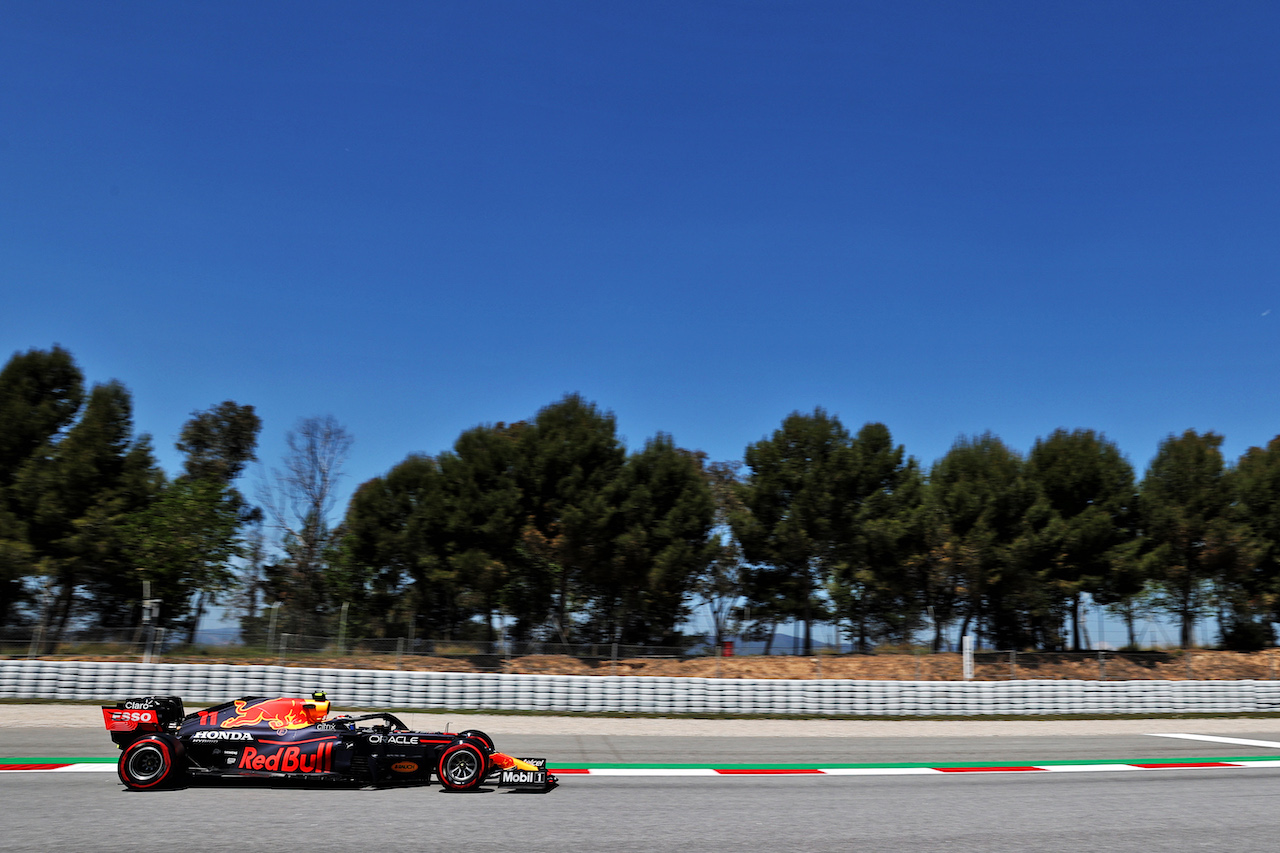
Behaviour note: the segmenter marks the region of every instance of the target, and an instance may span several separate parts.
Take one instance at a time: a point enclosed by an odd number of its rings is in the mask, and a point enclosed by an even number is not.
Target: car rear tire
[[[185,757],[181,743],[170,734],[156,734],[138,739],[125,748],[118,763],[118,775],[125,786],[131,790],[151,790],[173,786],[183,777]]]
[[[461,742],[449,746],[441,754],[437,768],[437,774],[441,783],[447,790],[458,791],[470,791],[476,789],[483,782],[487,768],[487,758],[480,749],[471,743]]]

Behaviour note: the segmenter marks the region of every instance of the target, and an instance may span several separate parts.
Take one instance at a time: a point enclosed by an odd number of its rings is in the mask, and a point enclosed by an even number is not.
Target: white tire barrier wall
[[[190,707],[246,696],[306,695],[321,688],[338,707],[417,709],[525,710],[665,714],[715,714],[936,716],[1185,713],[1247,713],[1280,711],[1280,681],[1105,681],[1030,680],[998,682],[713,679],[693,678],[481,674],[255,666],[122,663],[26,660],[0,660],[0,699],[91,700],[106,702],[142,695],[180,695]]]

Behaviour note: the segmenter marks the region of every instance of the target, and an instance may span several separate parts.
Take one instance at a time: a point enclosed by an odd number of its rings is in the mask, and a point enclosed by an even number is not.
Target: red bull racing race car
[[[436,781],[449,791],[475,791],[488,782],[519,791],[546,792],[557,786],[557,779],[546,771],[546,759],[516,758],[496,751],[492,740],[481,731],[414,732],[390,712],[330,717],[326,694],[317,691],[310,699],[245,697],[188,714],[177,696],[151,696],[128,699],[102,709],[105,726],[121,751],[117,775],[131,791],[174,787],[200,777],[227,777],[350,783],[379,786],[412,784],[428,785]]]

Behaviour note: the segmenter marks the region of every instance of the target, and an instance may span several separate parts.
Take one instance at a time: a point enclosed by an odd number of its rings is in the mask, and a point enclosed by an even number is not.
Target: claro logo
[[[253,746],[246,747],[238,765],[239,769],[292,773],[319,773],[332,771],[332,759],[333,741],[328,741],[320,744],[314,754],[304,754],[299,746],[289,746],[269,754],[262,754]]]

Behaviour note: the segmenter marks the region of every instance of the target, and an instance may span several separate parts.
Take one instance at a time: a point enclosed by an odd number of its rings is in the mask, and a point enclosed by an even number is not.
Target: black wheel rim
[[[129,759],[128,764],[129,775],[139,782],[151,781],[162,773],[165,763],[163,755],[157,747],[148,745],[139,748],[133,752]]]
[[[448,781],[455,786],[464,786],[473,781],[478,774],[479,770],[478,756],[471,751],[463,749],[451,754],[446,761],[445,774]]]

